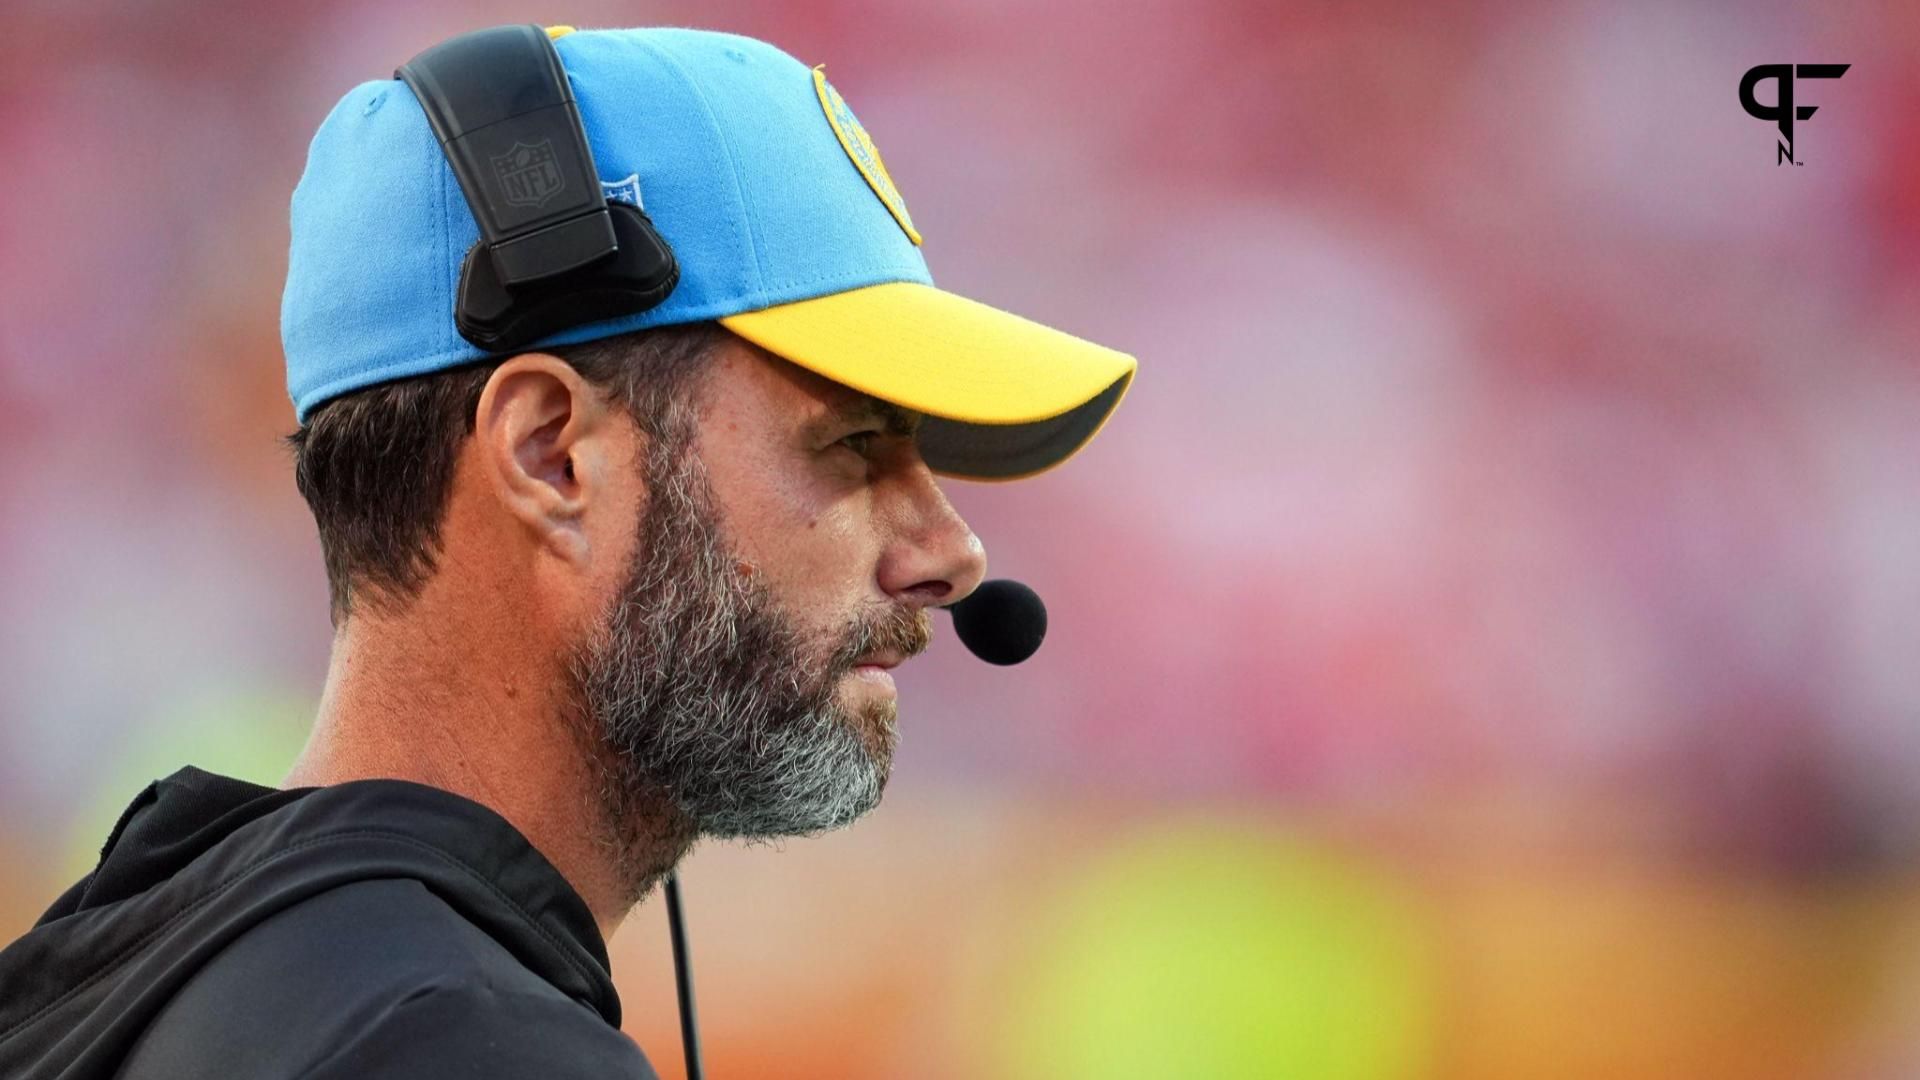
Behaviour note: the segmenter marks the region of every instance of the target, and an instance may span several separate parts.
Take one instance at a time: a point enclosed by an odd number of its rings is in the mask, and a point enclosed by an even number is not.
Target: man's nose
[[[916,452],[894,469],[884,485],[889,495],[887,514],[894,532],[879,567],[879,584],[890,598],[919,607],[942,606],[957,602],[974,592],[986,575],[987,563],[984,547],[946,497],[933,474]]]

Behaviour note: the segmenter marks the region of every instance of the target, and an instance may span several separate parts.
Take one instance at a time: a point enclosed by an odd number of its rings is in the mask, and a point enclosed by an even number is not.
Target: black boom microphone
[[[1044,604],[1033,589],[1017,581],[1000,579],[985,582],[965,599],[946,608],[952,615],[956,634],[974,655],[987,662],[1002,666],[1018,664],[1030,658],[1042,644],[1047,626],[1047,614]]]

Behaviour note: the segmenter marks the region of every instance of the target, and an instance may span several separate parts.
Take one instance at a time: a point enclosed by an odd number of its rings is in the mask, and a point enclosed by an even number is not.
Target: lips
[[[861,622],[845,643],[846,647],[836,658],[835,671],[863,670],[874,675],[888,672],[925,651],[931,642],[932,632],[931,620],[925,611],[906,607],[896,607],[876,612]]]

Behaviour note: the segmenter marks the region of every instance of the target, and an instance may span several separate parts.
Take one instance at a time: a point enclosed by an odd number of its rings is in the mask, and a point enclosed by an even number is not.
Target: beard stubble
[[[731,552],[699,456],[688,449],[648,462],[648,503],[631,572],[596,628],[570,653],[568,667],[577,703],[574,727],[596,775],[587,810],[598,823],[599,840],[638,900],[702,836],[764,840],[817,833],[847,825],[879,804],[899,736],[893,699],[851,705],[840,689],[860,658],[882,650],[914,657],[931,641],[931,619],[919,607],[876,603],[827,621],[838,629],[809,637]]]

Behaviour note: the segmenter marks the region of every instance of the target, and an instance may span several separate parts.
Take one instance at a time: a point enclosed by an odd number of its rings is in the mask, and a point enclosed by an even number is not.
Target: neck
[[[664,795],[626,799],[616,810],[600,796],[621,774],[605,767],[603,750],[572,700],[558,650],[529,650],[523,635],[515,648],[489,648],[489,634],[472,632],[472,623],[437,621],[416,602],[400,617],[358,612],[343,622],[334,642],[328,677],[312,734],[283,787],[323,786],[361,779],[401,779],[436,787],[482,804],[505,818],[556,868],[587,904],[604,938],[610,938],[631,909],[686,853],[694,837],[684,818]],[[426,627],[463,626],[461,635],[439,641]]]

